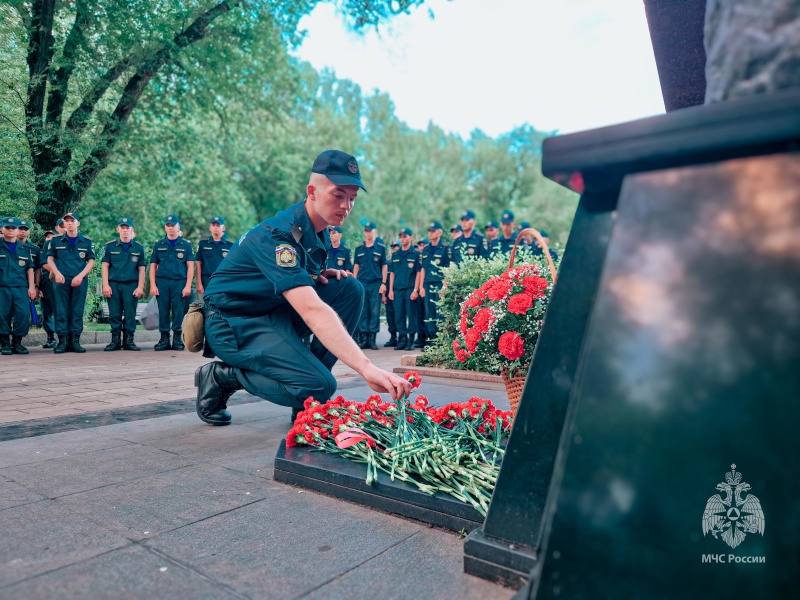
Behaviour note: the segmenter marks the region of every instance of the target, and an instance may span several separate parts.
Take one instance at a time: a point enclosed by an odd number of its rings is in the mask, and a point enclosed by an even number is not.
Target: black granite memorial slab
[[[594,307],[600,278],[607,267],[607,252],[620,215],[617,198],[627,175],[695,164],[707,164],[747,156],[765,156],[797,149],[800,138],[800,93],[788,92],[767,97],[754,97],[708,107],[695,107],[666,115],[546,140],[543,155],[543,173],[582,194],[546,319],[532,363],[506,455],[485,524],[469,536],[465,545],[465,571],[517,587],[523,582],[520,564],[535,565],[542,542],[545,508],[565,420],[570,406],[575,400],[574,387],[577,365],[589,331],[587,324]]]
[[[548,511],[552,516],[534,579],[534,598],[800,598],[800,511],[800,481],[793,473],[800,451],[797,429],[800,413],[800,152],[788,152],[636,174],[625,179],[603,272],[573,390],[562,450],[557,462]]]
[[[412,485],[399,481],[391,481],[389,475],[379,471],[377,481],[370,485],[365,484],[366,466],[325,452],[316,452],[300,447],[287,448],[283,440],[276,455],[273,479],[280,482],[296,485],[376,509],[411,518],[457,532],[471,532],[483,522],[483,517],[474,508],[447,495],[439,493],[433,495],[425,494]]]

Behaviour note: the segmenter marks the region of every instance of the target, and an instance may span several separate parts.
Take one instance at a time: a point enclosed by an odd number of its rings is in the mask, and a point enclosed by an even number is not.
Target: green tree
[[[5,115],[25,133],[36,195],[35,220],[48,224],[64,212],[78,207],[97,178],[109,164],[145,94],[151,92],[159,108],[182,101],[194,101],[222,107],[230,101],[268,103],[280,94],[270,84],[275,71],[285,60],[286,47],[298,43],[297,25],[300,18],[312,9],[320,0],[188,0],[178,3],[165,3],[158,0],[75,0],[66,3],[53,0],[18,0],[1,9],[6,41],[0,60],[20,66],[27,63],[27,82],[24,89],[15,88],[21,103],[16,114]],[[395,14],[408,11],[424,0],[341,0],[336,4],[354,28],[377,24]]]

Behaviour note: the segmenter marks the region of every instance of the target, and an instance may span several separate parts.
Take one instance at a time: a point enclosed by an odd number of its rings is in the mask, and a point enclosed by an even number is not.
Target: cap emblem
[[[354,174],[358,173],[358,167],[357,163],[355,159],[350,159],[347,163],[347,167],[350,172]]]

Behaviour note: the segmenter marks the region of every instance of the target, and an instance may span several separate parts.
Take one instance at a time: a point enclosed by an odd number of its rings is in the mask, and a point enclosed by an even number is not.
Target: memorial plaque
[[[800,446],[800,152],[751,157],[630,175],[624,181],[606,260],[572,392],[571,406],[548,507],[546,538],[532,579],[535,598],[800,598],[800,482],[795,473]]]

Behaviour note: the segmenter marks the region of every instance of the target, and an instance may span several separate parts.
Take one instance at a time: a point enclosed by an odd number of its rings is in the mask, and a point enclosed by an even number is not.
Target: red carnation
[[[505,298],[511,289],[512,283],[505,279],[496,278],[488,292],[488,298],[493,301],[497,301]]]
[[[524,341],[518,332],[514,331],[510,331],[501,335],[498,342],[498,349],[501,354],[510,360],[515,360],[523,356],[525,352]]]
[[[477,346],[481,339],[481,334],[476,328],[472,328],[467,331],[467,333],[465,337],[465,341],[467,349],[470,353],[474,352]]]
[[[495,319],[494,315],[490,308],[486,307],[477,312],[474,318],[474,323],[475,329],[481,333],[486,332]]]
[[[484,297],[480,290],[477,291],[472,293],[468,298],[465,304],[467,308],[477,308],[483,303]]]
[[[532,295],[534,299],[542,298],[548,286],[547,280],[541,277],[533,276],[528,276],[523,279],[522,284],[525,287],[526,291]]]
[[[509,300],[508,307],[509,312],[522,315],[526,314],[527,310],[531,309],[533,305],[533,297],[528,293],[514,294]]]
[[[422,379],[419,373],[415,371],[408,371],[404,376],[407,381],[412,384],[412,389],[417,388],[421,385]]]
[[[458,360],[462,363],[466,363],[466,362],[470,355],[467,351],[461,348],[457,348],[455,351],[455,355],[457,359]]]

